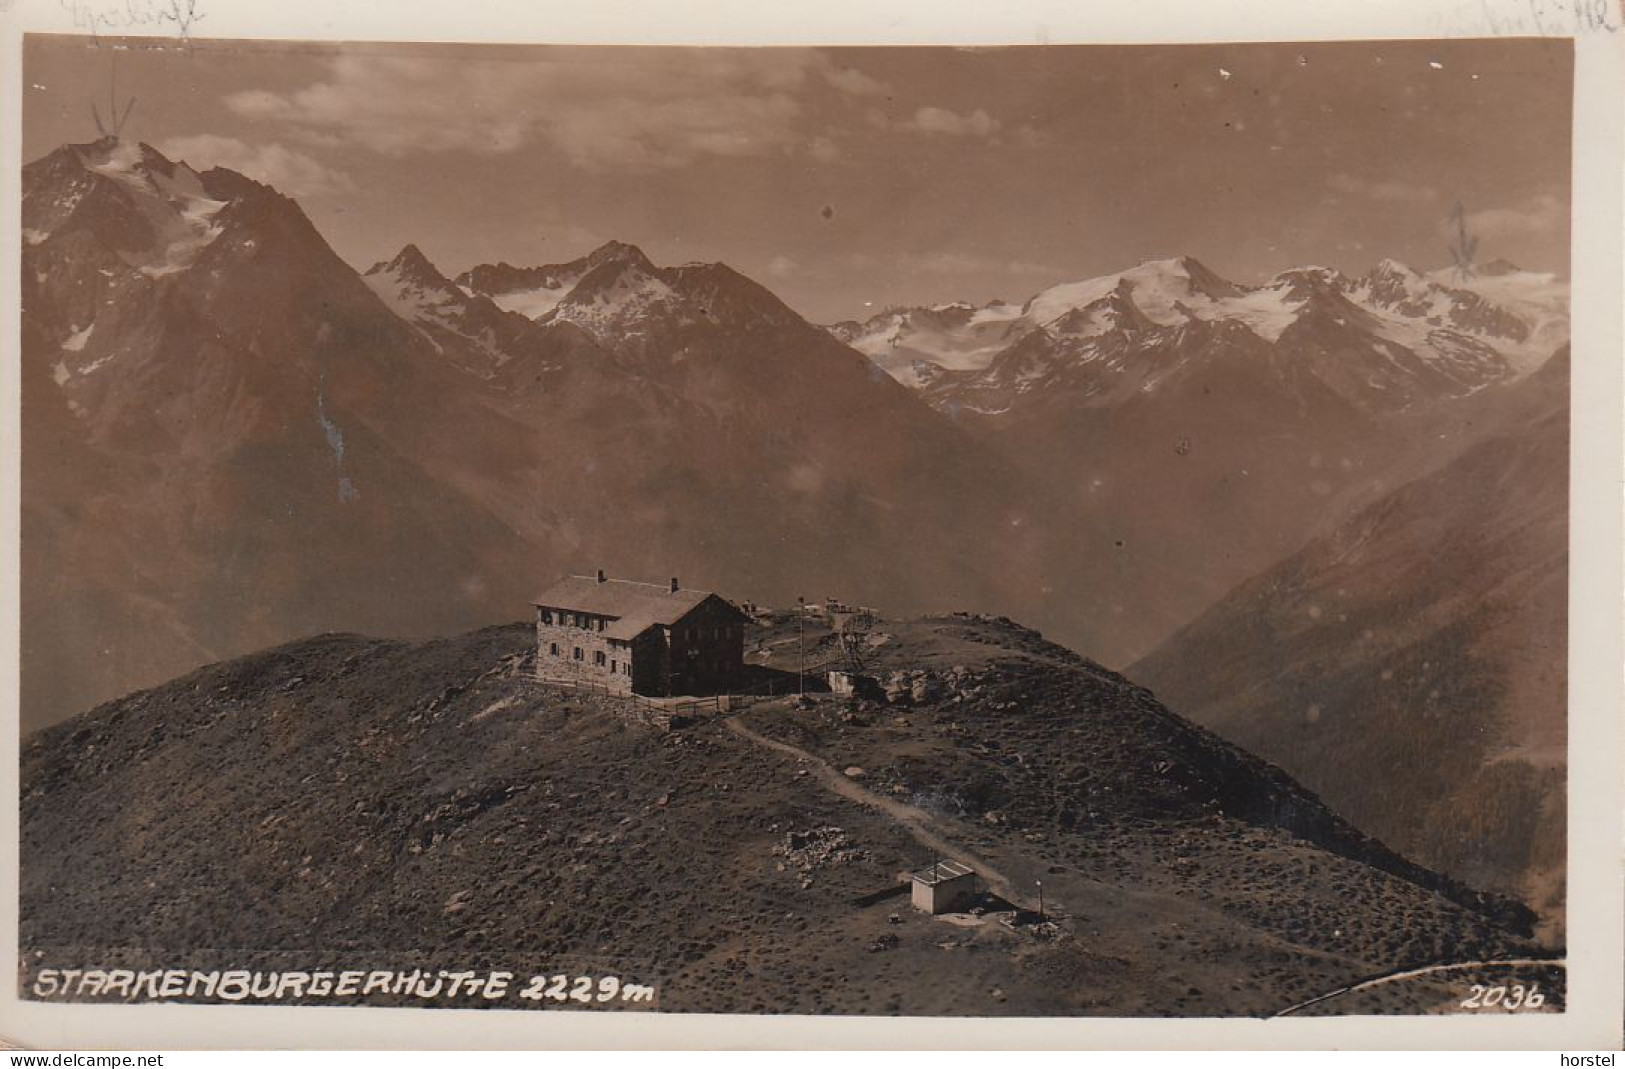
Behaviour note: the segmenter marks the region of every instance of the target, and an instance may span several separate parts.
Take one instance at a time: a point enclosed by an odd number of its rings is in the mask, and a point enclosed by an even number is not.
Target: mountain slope
[[[63,148],[24,169],[25,408],[42,414],[25,425],[25,599],[32,609],[25,671],[25,723],[37,725],[207,660],[335,626],[420,636],[522,612],[530,588],[563,571],[606,566],[626,575],[679,576],[694,586],[745,584],[779,600],[868,592],[903,612],[939,608],[958,600],[1074,617],[1078,578],[1065,562],[1070,514],[1028,504],[1020,471],[751,280],[718,263],[656,268],[635,247],[612,243],[562,270],[539,269],[559,290],[539,320],[500,308],[478,285],[521,269],[477,268],[453,284],[412,246],[362,278],[340,261],[293,201],[228,170],[198,174],[144,146],[112,141]]]
[[[208,668],[33,735],[23,749],[22,943],[27,963],[193,963],[295,969],[314,952],[362,970],[449,956],[468,966],[615,976],[657,985],[661,1010],[951,1014],[1266,1014],[1359,977],[1405,964],[1544,953],[1514,930],[1522,914],[1403,861],[1343,823],[1285,775],[1167,713],[1140,688],[1006,621],[957,616],[879,624],[874,668],[909,674],[916,698],[890,707],[822,698],[801,709],[783,699],[669,732],[601,701],[540,688],[520,674],[535,633],[522,624],[419,645],[329,634]],[[935,920],[882,893],[944,846],[975,861],[1026,910],[1011,928],[985,915]],[[1424,983],[1394,991],[1388,1010],[1437,1011],[1460,1001],[1452,986]],[[753,637],[774,651],[791,625],[786,613]],[[1046,924],[1037,924],[1034,880],[1043,880]],[[814,624],[806,641],[834,641]]]
[[[415,245],[407,244],[393,260],[375,264],[362,278],[402,319],[421,329],[440,352],[449,354],[453,361],[470,352],[481,358],[466,368],[488,378],[513,355],[521,340],[529,331],[530,321],[517,313],[505,311],[481,294],[471,294],[444,277]]]
[[[24,322],[23,599],[29,608],[23,662],[24,724],[38,723],[227,653],[332,625],[430,632],[489,618],[496,605],[480,577],[513,569],[526,558],[524,538],[471,499],[423,475],[420,427],[429,422],[500,424],[495,411],[471,420],[430,343],[406,329],[332,252],[293,202],[228,170],[196,173],[142,145],[110,141],[63,148],[24,169],[23,318]]]
[[[859,591],[904,611],[931,609],[967,599],[1011,607],[1035,604],[1028,563],[1065,544],[1069,522],[1029,505],[1021,473],[823,331],[805,322],[767,289],[723,264],[654,265],[634,246],[611,242],[567,270],[477,267],[461,276],[471,288],[515,270],[570,279],[526,341],[558,355],[534,360],[537,376],[518,369],[500,376],[492,402],[527,424],[539,457],[559,458],[588,477],[573,485],[547,480],[544,471],[504,471],[500,486],[474,470],[464,478],[522,529],[532,530],[538,502],[561,543],[558,557],[595,551],[623,572],[693,577],[699,585],[741,585],[786,602],[809,592],[854,598]]]
[[[1567,350],[1520,386],[1526,423],[1478,441],[1452,462],[1388,493],[1300,551],[1237,589],[1129,671],[1176,709],[1287,768],[1348,817],[1410,855],[1473,883],[1519,894],[1538,904],[1550,925],[1561,928],[1566,737],[1567,463]]]

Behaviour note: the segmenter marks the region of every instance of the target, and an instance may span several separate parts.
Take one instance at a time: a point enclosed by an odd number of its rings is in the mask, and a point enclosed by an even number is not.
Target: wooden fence
[[[765,699],[765,695],[743,694],[731,694],[700,697],[681,697],[659,698],[618,691],[603,683],[592,680],[563,677],[532,676],[531,681],[541,685],[602,698],[666,717],[724,713],[741,709]]]

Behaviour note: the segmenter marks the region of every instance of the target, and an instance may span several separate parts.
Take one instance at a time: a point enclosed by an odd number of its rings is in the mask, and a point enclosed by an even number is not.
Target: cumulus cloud
[[[918,109],[911,118],[900,124],[901,128],[923,133],[957,136],[972,136],[987,137],[997,132],[1001,124],[984,110],[979,109],[963,114],[935,106],[926,106]]]
[[[596,50],[567,49],[523,61],[441,56],[346,55],[333,58],[324,78],[289,93],[254,89],[228,95],[226,105],[242,116],[284,124],[294,135],[313,144],[336,137],[390,156],[420,151],[461,151],[500,156],[531,144],[549,144],[582,169],[680,167],[706,156],[737,157],[807,152],[824,161],[833,157],[834,144],[798,129],[807,95],[816,90],[836,100],[882,93],[885,85],[853,68],[836,66],[824,54],[806,50],[727,50],[707,52],[702,61],[683,50],[628,50],[611,62]]]
[[[804,272],[801,265],[791,258],[783,255],[776,255],[769,262],[767,266],[767,274],[776,279],[784,279],[794,277]]]
[[[1384,203],[1399,204],[1428,204],[1439,200],[1439,192],[1430,186],[1395,180],[1374,180],[1344,173],[1335,173],[1328,180],[1328,187],[1337,193]]]
[[[1482,241],[1514,241],[1529,238],[1545,238],[1564,233],[1570,224],[1570,212],[1566,200],[1549,193],[1540,193],[1517,206],[1485,209],[1466,213],[1465,223],[1468,233]]]
[[[889,89],[886,83],[863,73],[855,68],[830,65],[824,69],[823,76],[827,82],[845,94],[852,96],[875,96],[884,95]]]
[[[274,142],[251,145],[235,138],[211,134],[200,134],[167,139],[156,147],[170,159],[183,160],[197,170],[218,166],[233,170],[272,186],[284,194],[295,196],[313,196],[354,191],[355,183],[344,172],[330,168],[310,156]]]

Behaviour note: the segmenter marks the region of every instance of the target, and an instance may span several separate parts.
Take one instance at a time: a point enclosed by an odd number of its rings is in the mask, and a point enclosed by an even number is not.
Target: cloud
[[[601,49],[564,49],[523,61],[441,56],[344,55],[333,58],[323,78],[289,93],[254,89],[227,95],[225,105],[241,116],[284,124],[301,142],[316,143],[337,138],[389,156],[436,150],[501,156],[535,144],[550,145],[583,170],[654,169],[683,166],[703,157],[750,157],[807,152],[822,160],[833,158],[834,144],[799,130],[807,97],[816,92],[836,101],[884,92],[884,84],[853,68],[836,66],[826,55],[810,50],[709,50],[700,58],[685,50],[625,49],[609,59]]]
[[[981,108],[963,115],[941,107],[927,106],[918,109],[910,119],[899,124],[899,128],[924,133],[954,136],[973,136],[987,137],[997,132],[1001,124]]]
[[[791,258],[783,255],[776,255],[769,262],[766,270],[768,275],[776,279],[784,279],[791,278],[804,273],[801,265]]]
[[[1564,199],[1549,193],[1540,193],[1516,207],[1483,209],[1466,213],[1465,223],[1468,233],[1482,241],[1514,241],[1529,238],[1545,238],[1566,233],[1570,223],[1569,206]]]
[[[1030,125],[1024,125],[1014,130],[1014,141],[1023,148],[1033,148],[1044,147],[1050,143],[1049,136]]]
[[[356,183],[344,172],[330,168],[307,155],[274,142],[252,145],[235,138],[211,134],[200,134],[170,138],[156,146],[168,158],[185,161],[196,169],[218,166],[233,170],[272,186],[284,194],[295,196],[316,196],[354,191]]]
[[[1018,259],[1010,259],[953,251],[935,251],[926,253],[901,252],[877,256],[866,253],[853,253],[847,259],[851,266],[859,269],[878,268],[909,274],[957,275],[985,274],[989,273],[1050,276],[1058,273],[1052,266]]]
[[[878,96],[886,94],[890,87],[885,83],[851,67],[836,67],[831,65],[823,71],[824,80],[845,94],[852,96]]]
[[[1328,187],[1337,193],[1384,203],[1401,204],[1427,204],[1436,202],[1439,198],[1439,192],[1431,186],[1416,184],[1395,180],[1372,180],[1344,173],[1334,173],[1327,181]]]

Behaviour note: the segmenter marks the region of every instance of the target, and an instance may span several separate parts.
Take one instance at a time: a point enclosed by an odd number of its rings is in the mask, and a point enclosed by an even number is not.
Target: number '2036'
[[[1538,983],[1528,985],[1518,984],[1489,986],[1485,985],[1471,985],[1469,996],[1461,1002],[1461,1007],[1467,1009],[1501,1009],[1512,1011],[1541,1008],[1545,1002],[1545,996],[1540,990]]]

